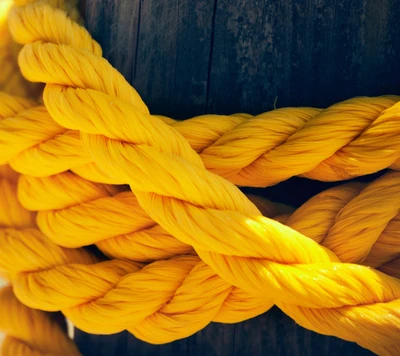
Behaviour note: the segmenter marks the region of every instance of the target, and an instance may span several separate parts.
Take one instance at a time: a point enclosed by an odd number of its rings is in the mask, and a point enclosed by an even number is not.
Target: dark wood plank
[[[190,115],[203,114],[206,110],[206,97],[212,23],[214,4],[207,0],[200,0],[195,2],[188,0],[177,0],[159,1],[155,0],[137,1],[113,1],[89,0],[86,7],[86,22],[90,31],[101,44],[108,44],[102,48],[105,56],[136,87],[153,112],[173,116],[177,118],[184,118]]]
[[[306,105],[323,107],[352,96],[361,95],[376,95],[399,92],[400,68],[397,64],[400,50],[400,30],[396,21],[400,12],[396,0],[325,0],[246,1],[204,0],[193,2],[189,0],[146,1],[132,1],[88,0],[86,8],[86,24],[93,35],[103,45],[105,56],[134,84],[153,112],[182,118],[207,112],[228,113],[242,111],[257,113],[272,109],[276,98],[278,107]]]
[[[398,2],[394,0],[377,1],[373,0],[353,1],[349,0],[263,1],[235,1],[231,2],[219,0],[216,15],[217,28],[214,34],[214,44],[212,57],[208,111],[218,113],[230,113],[238,111],[247,111],[255,114],[272,109],[276,97],[278,107],[289,106],[311,106],[324,107],[336,102],[353,96],[366,95],[378,95],[399,92],[400,85],[397,79],[400,74],[400,68],[396,65],[400,52],[400,46],[396,39],[400,38],[400,29],[396,24],[399,11]]]
[[[223,113],[242,112],[257,113],[272,109],[276,100],[277,106],[326,106],[349,97],[360,95],[400,94],[400,68],[397,64],[400,57],[400,28],[397,23],[400,12],[397,0],[261,0],[255,1],[229,0],[134,0],[86,0],[86,26],[103,47],[105,55],[137,89],[153,112],[180,118],[184,118],[208,112]],[[108,336],[90,335],[77,331],[76,340],[85,355],[235,355],[369,355],[370,353],[353,344],[335,338],[318,335],[300,327],[275,308],[266,314],[236,325],[223,325],[213,323],[192,337],[169,344],[156,346],[144,343],[127,333]],[[337,183],[320,183],[294,177],[288,181],[267,189],[244,189],[245,191],[259,194],[274,200],[298,206],[310,197]],[[359,180],[369,181],[378,175],[373,175]]]
[[[147,0],[141,2],[140,23],[136,61],[133,65],[134,69],[131,81],[134,85],[154,112],[181,118],[204,113],[206,109],[205,104],[210,48],[213,5],[212,1],[206,0],[195,1],[185,0],[171,0],[167,1]]]
[[[159,356],[177,355],[194,356],[253,356],[276,355],[312,356],[329,355],[355,355],[366,356],[373,355],[369,351],[362,349],[355,344],[347,343],[335,338],[323,336],[298,327],[295,323],[276,308],[274,308],[264,315],[238,324],[228,325],[213,323],[198,333],[186,339],[163,345],[153,345],[142,342],[126,332],[120,334],[108,336],[94,336],[78,332],[75,339],[81,350],[85,356],[108,356],[112,355]]]
[[[137,45],[139,21],[140,15],[140,1],[112,1],[94,0],[92,1],[86,1],[85,16],[86,23],[90,25],[89,29],[96,39],[102,44],[104,55],[129,81],[131,78],[135,61]]]

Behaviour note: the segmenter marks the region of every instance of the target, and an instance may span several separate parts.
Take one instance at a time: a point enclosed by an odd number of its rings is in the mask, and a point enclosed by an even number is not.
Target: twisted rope
[[[59,315],[49,315],[49,313],[31,309],[22,304],[14,295],[11,287],[5,287],[0,290],[0,303],[2,307],[2,312],[0,315],[0,330],[7,333],[7,335],[2,344],[0,349],[3,356],[40,356],[44,355],[53,356],[57,355],[62,356],[68,355],[75,356],[81,355],[72,340],[68,338],[66,331],[65,320],[64,324],[56,317]]]
[[[41,86],[28,82],[21,74],[18,68],[16,59],[21,46],[17,45],[13,40],[10,34],[7,24],[7,18],[13,2],[12,0],[2,0],[0,3],[0,69],[1,67],[0,76],[0,90],[5,91],[14,95],[18,95],[26,97],[38,96]]]
[[[65,320],[60,319],[58,315],[50,315],[44,312],[30,309],[17,300],[13,293],[12,287],[8,286],[0,289],[0,303],[2,312],[0,314],[0,331],[7,334],[1,345],[0,349],[2,355],[18,356],[19,355],[81,355],[73,342],[67,335],[65,327]],[[8,231],[16,232],[27,229],[33,229],[35,226],[35,213],[30,212],[22,207],[17,198],[17,189],[16,180],[18,176],[7,166],[0,166],[0,235]],[[1,270],[1,277],[9,280],[13,283],[13,275],[7,270]],[[19,256],[19,260],[22,260],[22,256]],[[5,111],[0,109],[0,113]]]
[[[154,343],[164,343],[190,335],[206,326],[212,320],[222,322],[238,322],[263,313],[273,305],[271,301],[251,296],[225,282],[208,266],[196,256],[181,256],[165,261],[157,261],[147,266],[131,261],[113,260],[101,262],[94,256],[83,249],[66,249],[53,244],[37,231],[27,230],[19,232],[9,230],[1,232],[0,241],[7,247],[1,251],[0,272],[4,271],[13,276],[15,295],[26,305],[32,308],[50,311],[61,310],[76,326],[85,331],[105,334],[118,332],[126,329],[142,339]]]
[[[397,117],[399,113],[398,96],[386,96],[377,98],[356,98],[336,104],[324,110],[311,108],[283,108],[252,117],[248,115],[220,116],[216,115],[205,115],[181,122],[165,118],[161,119],[174,127],[200,155],[207,169],[228,179],[235,184],[250,186],[269,186],[297,175],[327,181],[342,180],[375,172],[388,167],[398,170],[400,153],[398,141],[399,129]],[[144,113],[149,113],[147,108],[136,92],[108,62],[101,58],[101,49],[85,30],[70,19],[61,11],[41,3],[14,9],[10,16],[10,28],[15,40],[20,43],[39,42],[26,46],[20,54],[21,69],[25,77],[32,81],[40,81],[96,89],[136,105]],[[82,155],[87,159],[86,153],[74,152],[77,158],[81,158],[74,166],[75,172],[89,179],[107,183],[122,183],[118,177],[97,177],[95,165],[89,163],[87,167],[79,167],[82,163]],[[56,29],[48,24],[55,20],[61,26]],[[41,169],[26,172],[43,176]],[[63,60],[65,50],[69,59],[68,64]],[[65,120],[62,126],[75,129]],[[16,169],[24,170],[22,163]],[[102,74],[107,72],[107,82]],[[51,69],[45,65],[52,62]],[[303,152],[300,147],[308,147]]]
[[[71,173],[67,172],[56,176],[45,178],[21,177],[19,183],[19,198],[24,207],[30,210],[39,211],[37,217],[38,226],[45,235],[58,245],[73,248],[95,244],[109,257],[127,259],[138,261],[150,261],[193,252],[192,247],[176,239],[153,221],[140,206],[132,192],[128,191],[122,192],[116,187],[89,182]],[[400,231],[400,203],[397,197],[400,192],[400,173],[385,174],[386,175],[370,184],[352,183],[329,189],[312,198],[290,216],[286,218],[285,224],[333,251],[343,262],[360,263],[377,268],[400,257],[399,235]],[[275,218],[292,211],[288,207],[277,205],[267,201],[258,199],[256,206],[264,205],[263,216]]]
[[[40,41],[25,45],[18,58],[22,71],[28,79],[48,83],[44,93],[45,104],[51,116],[63,127],[81,131],[83,144],[96,164],[111,177],[122,183],[129,183],[139,202],[149,216],[173,236],[194,248],[203,261],[195,257],[182,257],[154,263],[140,270],[151,285],[153,269],[170,283],[157,287],[170,293],[189,278],[185,273],[199,263],[207,269],[206,281],[218,274],[220,297],[214,296],[213,303],[226,297],[236,286],[267,308],[274,302],[299,323],[313,330],[345,338],[380,352],[390,353],[398,350],[399,314],[399,280],[364,266],[341,263],[334,253],[301,234],[275,221],[262,217],[259,210],[230,182],[212,173],[217,172],[237,185],[246,185],[250,175],[256,176],[255,186],[269,185],[297,174],[324,180],[336,180],[368,173],[388,167],[398,169],[397,125],[398,106],[395,97],[353,99],[304,118],[305,114],[316,109],[299,109],[298,117],[290,111],[300,126],[288,121],[288,111],[273,127],[280,141],[265,152],[260,149],[255,160],[248,152],[255,141],[246,140],[246,130],[242,131],[244,145],[218,149],[217,142],[208,149],[211,156],[224,154],[231,170],[216,163],[204,164],[213,161],[202,151],[200,157],[175,127],[166,124],[168,120],[149,115],[147,108],[138,95],[106,61],[84,49],[44,42],[53,39],[45,33],[22,42]],[[20,299],[32,304],[34,293],[41,308],[68,308],[67,315],[96,318],[85,305],[77,308],[86,299],[77,295],[62,296],[54,276],[57,271],[68,280],[82,277],[84,273],[75,266],[63,269],[62,263],[81,263],[85,266],[94,258],[81,250],[66,250],[52,245],[40,234],[28,231],[22,234],[7,233],[2,237],[22,250],[24,238],[30,234],[39,252],[47,247],[58,258],[52,259],[48,256],[29,266],[19,261],[14,265],[9,261],[1,268],[16,276]],[[91,271],[100,275],[95,284],[87,287],[87,298],[104,295],[97,289],[103,280],[109,289],[124,275],[114,293],[110,290],[93,310],[118,311],[118,323],[125,318],[144,318],[142,314],[126,304],[131,285],[126,274],[133,274],[139,266],[133,262],[111,261],[100,263],[114,266],[108,273],[91,265]],[[208,314],[202,308],[211,309],[201,305],[203,320],[198,314],[199,321],[187,322],[191,326],[211,321],[210,314],[217,315],[217,306]],[[42,286],[49,286],[53,305],[45,306],[49,291],[40,288],[30,291],[27,284],[42,280]],[[379,239],[379,227],[363,236],[371,247]],[[151,314],[147,309],[147,317],[138,334],[142,337],[158,324],[146,324]],[[41,9],[45,5],[35,5],[14,11],[10,23],[30,9]],[[392,206],[382,214],[390,220],[397,216],[396,208]],[[369,251],[361,247],[354,258],[361,261],[368,256]],[[327,238],[327,243],[340,251],[343,242]],[[266,173],[274,172],[274,166],[285,172],[271,179]],[[169,330],[163,331],[172,334],[174,322],[180,325],[183,319],[173,318]],[[166,314],[175,312],[179,306],[175,305]],[[165,305],[156,300],[157,310]],[[80,281],[86,287],[87,275]],[[48,15],[56,11],[47,6]],[[163,265],[163,272],[158,272],[158,265]],[[343,223],[333,230],[345,228]]]

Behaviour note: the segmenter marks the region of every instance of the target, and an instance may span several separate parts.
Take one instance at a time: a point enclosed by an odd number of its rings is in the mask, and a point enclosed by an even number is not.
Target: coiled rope
[[[80,130],[83,146],[90,158],[85,174],[97,170],[110,177],[109,181],[93,179],[104,183],[128,183],[146,214],[172,237],[195,250],[199,256],[181,256],[144,266],[136,262],[114,260],[93,264],[97,259],[83,249],[67,250],[52,244],[37,232],[2,235],[8,245],[1,268],[15,276],[17,297],[28,305],[46,310],[60,310],[84,327],[112,332],[126,328],[145,340],[164,343],[182,335],[182,326],[186,324],[187,336],[213,320],[231,322],[265,311],[274,303],[302,325],[316,331],[354,341],[376,352],[393,354],[399,351],[399,280],[367,267],[339,262],[350,258],[350,262],[368,261],[369,251],[380,251],[369,260],[375,267],[392,263],[392,272],[398,272],[397,252],[391,255],[379,243],[388,221],[395,220],[398,212],[392,190],[399,175],[393,174],[378,181],[390,202],[389,207],[373,215],[377,220],[385,218],[387,223],[373,224],[359,242],[351,241],[357,248],[353,256],[343,246],[348,242],[340,233],[346,228],[358,235],[349,225],[352,215],[357,215],[362,204],[356,200],[343,216],[343,222],[329,226],[339,237],[321,239],[322,233],[313,239],[266,217],[232,184],[262,186],[273,184],[297,174],[323,180],[338,180],[365,174],[389,167],[398,169],[397,97],[357,98],[321,111],[316,109],[282,109],[266,114],[267,120],[235,115],[219,122],[230,122],[231,128],[219,131],[221,135],[198,150],[188,138],[195,127],[207,124],[205,118],[195,119],[186,137],[177,127],[185,124],[150,115],[139,96],[109,64],[90,49],[95,47],[89,39],[85,48],[74,43],[76,36],[53,32],[54,26],[46,25],[56,20],[73,33],[80,31],[61,11],[42,4],[33,4],[14,10],[10,17],[10,27],[15,39],[25,44],[18,61],[24,76],[31,80],[47,83],[43,98],[49,114],[64,130]],[[8,160],[53,137],[53,133],[32,140],[8,156]],[[30,265],[20,257],[28,235],[35,263]],[[57,283],[58,278],[72,288],[69,296]],[[132,293],[138,297],[137,305],[132,305]],[[367,189],[364,198],[376,199]],[[325,241],[332,251],[316,243]],[[149,292],[135,293],[135,287]],[[255,133],[258,129],[264,133],[259,137]],[[164,291],[164,301],[157,298]],[[232,320],[222,320],[226,313]],[[204,276],[192,278],[192,273]],[[192,298],[197,292],[201,299]],[[141,327],[129,328],[137,323]],[[73,288],[75,282],[81,289]]]

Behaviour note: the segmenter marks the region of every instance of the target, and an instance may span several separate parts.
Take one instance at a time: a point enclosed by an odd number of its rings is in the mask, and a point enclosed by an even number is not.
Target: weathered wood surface
[[[313,106],[324,107],[349,97],[363,95],[400,94],[400,28],[397,22],[400,12],[397,0],[229,0],[86,0],[86,26],[103,47],[105,57],[124,74],[142,96],[152,112],[179,118],[186,118],[207,112],[226,114],[237,112],[258,113],[273,109],[275,100],[277,106]],[[192,337],[166,345],[157,346],[143,343],[127,333],[109,336],[94,336],[77,331],[76,340],[85,355],[239,355],[366,355],[371,354],[355,345],[335,338],[315,334],[298,326],[276,308],[264,315],[236,325],[212,324]],[[295,178],[275,187],[255,191],[272,199],[297,206],[316,193],[333,185]]]
[[[229,113],[244,111],[256,113],[272,109],[277,96],[277,106],[326,106],[334,102],[356,95],[374,95],[398,92],[400,87],[399,45],[400,31],[397,21],[400,12],[397,0],[230,0],[162,0],[86,0],[86,23],[90,31],[103,46],[105,55],[138,90],[153,112],[183,118],[206,112]]]

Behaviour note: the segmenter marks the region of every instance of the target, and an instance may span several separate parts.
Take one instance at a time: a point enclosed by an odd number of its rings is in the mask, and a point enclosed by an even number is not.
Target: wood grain
[[[314,106],[323,107],[352,96],[398,93],[400,89],[400,68],[397,64],[400,50],[400,27],[396,25],[400,11],[397,0],[286,0],[280,1],[202,0],[141,0],[86,0],[86,25],[95,38],[103,45],[105,57],[111,61],[137,89],[153,112],[183,118],[207,112],[219,113],[248,112],[255,114],[272,109],[277,97],[277,106]]]
[[[239,112],[259,113],[276,107],[291,106],[310,106],[325,107],[335,102],[354,96],[367,95],[400,94],[400,28],[397,22],[400,12],[397,0],[254,0],[250,1],[236,0],[85,0],[86,26],[103,47],[105,57],[124,74],[142,96],[152,112],[181,119],[209,112],[224,114]],[[77,343],[85,355],[238,355],[370,355],[370,353],[349,342],[316,334],[300,327],[275,308],[266,314],[236,325],[223,325],[213,323],[192,337],[169,344],[158,346],[143,343],[127,333],[108,336],[89,335],[78,331],[76,337]],[[313,195],[337,183],[323,183],[294,178],[277,186],[265,189],[243,189],[279,201],[298,206]],[[379,175],[373,175],[358,180],[369,181]]]

